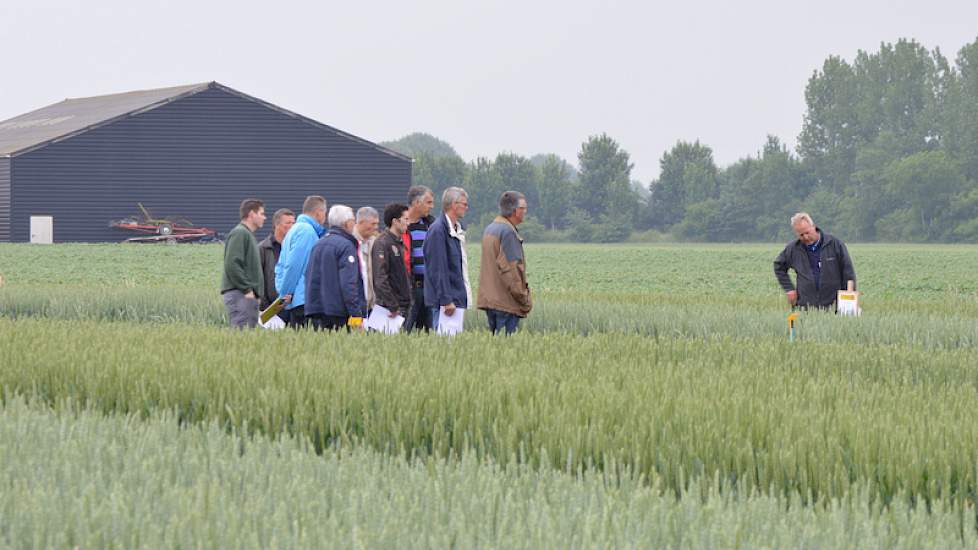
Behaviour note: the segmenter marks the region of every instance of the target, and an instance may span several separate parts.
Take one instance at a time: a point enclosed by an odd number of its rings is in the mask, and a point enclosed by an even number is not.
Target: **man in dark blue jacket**
[[[442,198],[443,214],[438,217],[430,227],[423,248],[425,261],[424,298],[425,304],[433,310],[433,325],[437,328],[440,309],[444,308],[445,315],[454,315],[456,308],[468,309],[471,298],[471,291],[469,282],[465,246],[465,233],[460,221],[467,211],[468,205],[468,196],[465,190],[459,187],[449,187],[444,192]]]
[[[344,205],[333,205],[328,214],[329,231],[313,246],[306,273],[305,313],[316,330],[337,330],[345,326],[361,326],[366,310],[364,290],[359,263],[356,238],[351,234],[356,219],[351,208]]]

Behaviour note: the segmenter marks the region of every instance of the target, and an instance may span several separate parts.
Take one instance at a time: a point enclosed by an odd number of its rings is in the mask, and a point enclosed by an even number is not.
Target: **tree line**
[[[436,191],[461,183],[470,194],[469,224],[480,228],[491,220],[499,193],[510,188],[524,191],[531,206],[530,217],[520,230],[536,239],[609,242],[621,241],[638,232],[637,238],[665,235],[676,239],[702,241],[782,241],[791,237],[787,220],[794,211],[806,210],[826,229],[850,241],[978,242],[978,40],[962,48],[952,62],[937,49],[929,50],[912,39],[882,44],[877,52],[860,51],[852,61],[830,56],[810,78],[805,89],[806,111],[795,151],[771,135],[756,154],[719,168],[708,144],[680,141],[660,157],[660,176],[647,185],[632,180],[630,155],[606,133],[589,137],[580,146],[577,168],[555,155],[524,156],[508,153],[466,162],[447,143],[425,134],[414,134],[384,145],[414,157],[414,182],[430,186]]]

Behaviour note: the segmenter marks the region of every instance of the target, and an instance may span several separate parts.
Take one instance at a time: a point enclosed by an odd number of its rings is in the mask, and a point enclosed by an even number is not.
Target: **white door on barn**
[[[53,244],[53,216],[30,216],[30,242],[36,244]]]

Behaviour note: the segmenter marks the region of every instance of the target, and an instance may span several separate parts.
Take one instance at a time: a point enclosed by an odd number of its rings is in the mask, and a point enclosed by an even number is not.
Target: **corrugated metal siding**
[[[156,217],[181,216],[226,234],[238,221],[238,206],[245,197],[263,198],[269,218],[261,237],[271,228],[271,213],[284,206],[299,211],[305,195],[322,194],[330,204],[370,205],[380,209],[388,202],[404,200],[411,178],[411,162],[218,89],[212,89],[16,157],[17,170],[13,182],[12,240],[25,242],[29,237],[29,217],[33,212],[54,215],[55,241],[117,241],[132,235],[109,227],[109,221],[137,214],[136,202],[142,202]]]
[[[10,242],[10,237],[11,192],[10,188],[11,159],[9,158],[0,158],[0,242]]]

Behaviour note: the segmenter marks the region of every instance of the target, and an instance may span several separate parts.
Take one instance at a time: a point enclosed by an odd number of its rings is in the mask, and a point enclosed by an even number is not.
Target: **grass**
[[[145,418],[100,414],[63,402],[60,414],[13,399],[0,413],[0,476],[0,547],[21,548],[61,547],[104,548],[168,547],[247,548],[429,548],[433,547],[568,548],[641,547],[701,548],[788,547],[819,548],[968,548],[978,543],[970,522],[972,507],[937,503],[929,510],[900,503],[881,508],[867,489],[856,483],[846,496],[805,507],[797,496],[738,494],[729,490],[719,478],[695,480],[678,498],[659,489],[657,479],[643,479],[624,469],[610,473],[582,470],[574,475],[512,463],[506,467],[468,454],[446,459],[408,459],[362,448],[331,450],[317,456],[303,439],[286,436],[273,440],[229,434],[215,422],[183,429],[174,415],[162,411]]]
[[[54,415],[54,423],[101,415],[135,447],[150,434],[139,430],[173,424],[209,441],[229,437],[240,450],[256,445],[294,445],[319,464],[376,464],[371,474],[400,488],[406,472],[427,472],[426,483],[446,483],[423,505],[437,512],[437,527],[422,529],[412,545],[583,546],[942,546],[946,540],[973,545],[978,472],[978,296],[973,285],[974,246],[852,245],[865,311],[860,319],[815,312],[802,314],[797,342],[787,343],[786,305],[770,268],[779,245],[538,245],[526,249],[535,308],[515,338],[491,338],[480,313],[467,316],[467,333],[449,340],[421,334],[386,337],[341,334],[240,332],[228,331],[218,295],[221,246],[0,245],[0,394],[10,414]],[[138,539],[106,538],[109,511],[76,503],[68,512],[51,504],[4,501],[0,518],[17,514],[25,523],[0,522],[0,546],[95,545],[147,545],[207,546],[215,525],[232,525],[239,546],[304,545],[311,530],[243,525],[208,509],[200,524],[176,511],[179,502],[199,512],[201,501],[184,494],[165,510],[144,504],[159,495],[119,493],[117,498],[147,515],[119,532]],[[428,521],[397,506],[372,493],[358,504],[368,523],[338,515],[303,516],[307,526],[324,517],[343,534],[337,545],[382,545]],[[277,518],[283,502],[301,495],[260,484],[248,494],[266,504],[241,516]],[[71,540],[38,534],[51,531],[35,508],[46,506],[76,522]],[[160,526],[178,517],[189,538],[159,538],[166,529],[148,523],[153,515]],[[525,483],[543,492],[566,485],[581,493],[548,493],[544,502],[508,483]],[[437,474],[465,470],[477,487],[498,487],[484,494]],[[23,468],[1,487],[31,487]],[[629,498],[603,505],[597,486]],[[516,523],[498,524],[500,501]],[[478,272],[478,247],[469,250],[473,275]],[[588,503],[569,511],[559,498]],[[262,450],[261,459],[272,465],[277,454]],[[146,475],[170,467],[153,461]],[[233,512],[238,494],[223,504]]]

